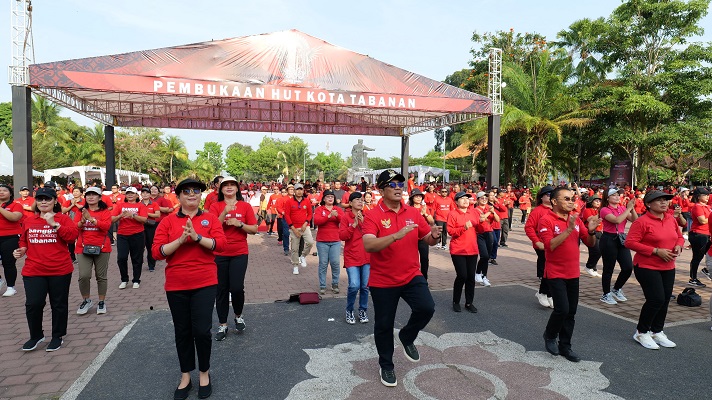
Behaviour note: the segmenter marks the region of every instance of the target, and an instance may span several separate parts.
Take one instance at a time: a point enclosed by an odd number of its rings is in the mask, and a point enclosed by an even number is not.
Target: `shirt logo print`
[[[201,224],[203,227],[207,227],[209,225],[209,221],[207,220],[203,220],[202,219]]]
[[[389,219],[383,219],[385,220],[381,220],[381,222],[382,226],[386,229],[389,229],[391,226],[391,220]]]

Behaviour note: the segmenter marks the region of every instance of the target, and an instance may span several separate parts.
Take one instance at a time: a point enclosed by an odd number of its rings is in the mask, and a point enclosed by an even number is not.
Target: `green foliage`
[[[253,149],[249,146],[238,143],[234,143],[227,147],[226,156],[226,169],[229,174],[239,180],[243,179],[246,180],[250,178],[251,171],[250,158],[251,153],[253,153]]]
[[[225,165],[223,155],[222,145],[216,142],[205,142],[204,145],[203,150],[197,150],[196,153],[197,156],[195,165],[198,165],[207,172],[209,171],[213,176],[218,175],[224,169]]]
[[[333,181],[340,180],[345,178],[348,166],[340,153],[333,153],[327,154],[323,152],[318,152],[316,156],[313,159],[315,165],[318,170],[324,172],[324,181]],[[370,158],[369,163],[370,165]]]
[[[0,104],[0,140],[5,140],[8,144],[8,146],[12,147],[12,102],[5,102]]]

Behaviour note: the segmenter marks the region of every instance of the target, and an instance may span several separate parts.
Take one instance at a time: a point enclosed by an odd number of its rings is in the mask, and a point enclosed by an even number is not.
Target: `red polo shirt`
[[[22,219],[15,221],[10,221],[2,215],[0,215],[0,236],[6,236],[19,235],[22,231],[22,227],[21,223]],[[19,203],[15,202],[11,202],[4,208],[10,212],[19,212],[24,215],[22,207]]]
[[[661,258],[653,253],[654,248],[660,248],[672,251],[675,246],[684,246],[684,241],[676,220],[674,217],[668,214],[664,214],[662,219],[656,217],[647,212],[632,223],[627,236],[625,244],[626,247],[636,252],[632,262],[642,268],[646,268],[656,270],[671,270],[675,268],[675,259],[666,262]]]
[[[587,227],[583,223],[580,218],[576,218],[576,225],[574,230],[569,235],[557,248],[552,251],[550,245],[552,240],[557,236],[565,232],[568,228],[568,217],[562,217],[551,211],[540,218],[538,225],[538,231],[543,243],[545,247],[545,264],[544,277],[548,279],[562,278],[567,279],[580,278],[580,273],[579,256],[580,258],[579,239],[586,241],[588,237]]]
[[[87,221],[79,231],[79,235],[76,243],[75,254],[83,254],[84,245],[102,246],[102,253],[110,253],[112,249],[108,235],[107,236],[111,223],[111,211],[107,209],[94,211],[87,209],[92,218],[96,219],[96,224]],[[76,213],[74,217],[74,222],[78,224],[82,218],[82,213]]]
[[[158,210],[160,210],[160,208],[172,208],[173,204],[168,200],[164,197],[159,195],[159,196],[155,198],[156,199],[151,198],[151,201],[156,205]],[[164,218],[171,213],[172,213],[172,210],[168,212],[165,212],[161,211],[159,218],[156,220],[160,222],[163,218]]]
[[[312,217],[312,210],[310,201],[304,196],[301,201],[297,201],[295,197],[291,197],[284,200],[285,219],[288,225],[299,229],[303,226],[305,222],[310,221]]]
[[[123,235],[127,236],[143,232],[144,230],[144,224],[132,218],[122,218],[118,220],[118,227],[117,234]],[[130,203],[122,202],[120,203],[116,203],[112,212],[112,216],[118,216],[125,210],[143,217],[147,217],[147,208],[141,203]]]
[[[532,244],[535,249],[539,249],[535,245],[536,242],[544,242],[541,238],[538,233],[537,227],[538,223],[542,216],[548,214],[551,210],[551,208],[544,205],[540,204],[533,209],[526,222],[524,227],[525,233],[532,243]]]
[[[28,196],[28,197],[24,199],[20,198],[15,200],[16,203],[20,204],[21,208],[21,210],[25,218],[26,218],[30,217],[34,215],[34,211],[30,210],[29,211],[24,209],[24,206],[27,206],[31,208],[35,204],[35,200],[34,197]]]
[[[149,203],[147,204],[142,201],[141,202],[142,206],[143,204],[146,209],[147,215],[147,220],[150,220],[157,221],[160,219],[160,215],[156,218],[148,216],[149,213],[154,214],[158,211],[160,213],[159,207],[157,203],[153,200],[149,200]]]
[[[479,223],[479,214],[469,207],[464,212],[458,208],[450,212],[447,219],[447,232],[452,238],[449,249],[452,255],[478,255],[479,253],[476,228]],[[465,225],[467,221],[471,221],[472,227],[466,229]]]
[[[212,205],[218,201],[218,194],[217,190],[211,191],[213,192],[208,193],[205,199],[203,207],[204,210],[209,210]]]
[[[227,238],[227,247],[222,251],[216,251],[215,256],[233,256],[249,254],[247,239],[247,233],[241,228],[223,223],[222,227]],[[246,225],[257,225],[257,220],[251,206],[246,202],[242,201],[238,201],[235,206],[234,210],[227,213],[224,220],[226,222],[230,219],[235,219],[240,221]],[[211,206],[210,212],[219,218],[226,205],[224,201],[220,201]]]
[[[59,229],[55,230],[47,224],[46,220],[37,213],[24,221],[22,233],[19,240],[19,247],[27,247],[25,264],[22,270],[22,276],[59,276],[71,274],[74,269],[68,248],[68,243],[74,242],[78,236],[78,229],[75,223],[65,214],[57,213],[54,217],[55,222],[60,225]]]
[[[477,233],[484,233],[493,231],[493,226],[492,226],[495,221],[494,214],[490,213],[488,217],[483,221],[480,220],[481,215],[486,214],[489,210],[489,205],[484,206],[476,206],[472,209],[475,214],[477,218],[478,223],[476,226]]]
[[[698,220],[698,216],[703,216],[709,220],[710,214],[710,210],[709,206],[699,203],[695,203],[691,208],[692,222],[691,231],[697,233],[706,235],[710,235],[709,223],[707,224],[700,224]]]
[[[363,225],[361,224],[354,228],[353,225],[355,217],[351,209],[344,212],[341,218],[339,229],[339,239],[345,242],[343,251],[344,263],[343,268],[358,266],[362,266],[370,263],[370,253],[366,252],[363,243]]]
[[[337,211],[337,216],[330,216],[332,212],[325,207],[327,206],[320,206],[315,209],[314,214],[314,224],[318,227],[316,241],[323,242],[339,242],[339,225],[344,213],[343,209],[341,207],[334,205],[332,209]]]
[[[452,209],[457,208],[453,201],[450,197],[444,197],[437,195],[434,200],[433,208],[435,211],[435,217],[434,215],[436,221],[446,222],[448,215]]]
[[[217,284],[217,270],[214,253],[223,251],[227,245],[227,240],[218,217],[214,214],[200,211],[191,220],[196,233],[206,238],[215,239],[215,248],[211,250],[204,247],[188,238],[173,254],[166,256],[162,253],[162,246],[180,238],[188,217],[179,211],[166,217],[157,227],[152,248],[152,254],[156,260],[167,260],[165,271],[165,291],[192,290]]]
[[[589,217],[598,216],[599,212],[599,210],[592,207],[588,208],[584,208],[583,212],[581,215],[582,221],[587,225]],[[603,226],[602,222],[596,227],[595,231],[600,232],[602,232],[603,228]]]
[[[378,252],[371,253],[371,266],[369,282],[369,286],[380,288],[396,287],[405,285],[416,276],[421,275],[418,249],[418,240],[426,236],[432,230],[417,209],[402,203],[398,212],[389,209],[382,200],[372,210],[365,214],[363,226],[363,235],[369,234],[381,237],[394,234],[407,225],[418,224],[417,232],[411,232],[400,240],[394,242],[384,249]]]

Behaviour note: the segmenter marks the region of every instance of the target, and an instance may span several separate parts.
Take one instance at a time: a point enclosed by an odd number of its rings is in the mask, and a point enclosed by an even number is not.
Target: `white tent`
[[[94,180],[99,179],[104,185],[105,183],[106,169],[104,167],[90,166],[75,166],[73,167],[67,167],[44,170],[44,177],[45,181],[50,181],[53,176],[62,177],[70,177],[80,178],[82,186],[86,185],[87,180]],[[116,182],[132,184],[132,180],[142,183],[149,181],[149,175],[133,171],[122,170],[116,169]]]
[[[9,148],[6,142],[3,139],[0,143],[0,176],[14,176],[14,168],[13,161],[14,157],[12,152]],[[33,170],[33,176],[42,178],[43,174],[37,171]]]
[[[436,176],[443,176],[444,182],[449,182],[449,170],[445,169],[427,166],[418,165],[416,166],[411,166],[407,169],[409,173],[413,173],[417,175],[417,184],[422,185],[427,175]],[[366,177],[368,181],[374,183],[379,175],[387,169],[383,169],[379,170],[369,170],[353,171],[353,179],[357,180],[362,177]],[[391,168],[394,170],[400,172],[401,168]]]

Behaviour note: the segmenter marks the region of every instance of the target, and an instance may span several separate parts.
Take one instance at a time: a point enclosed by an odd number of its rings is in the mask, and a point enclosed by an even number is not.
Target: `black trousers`
[[[43,319],[43,314],[47,296],[49,296],[51,309],[52,325],[52,338],[60,338],[66,335],[68,319],[68,299],[72,274],[70,274],[58,276],[41,276],[23,277],[26,299],[25,305],[26,311],[26,316],[30,333],[30,338],[35,340],[43,338],[44,334],[42,325]]]
[[[632,274],[633,266],[630,250],[624,247],[620,242],[617,234],[613,233],[603,232],[599,244],[600,249],[603,261],[602,288],[603,294],[609,293],[611,289],[611,281],[616,262],[617,261],[621,270],[615,283],[613,288],[617,290],[623,287]]]
[[[444,221],[435,221],[435,224],[440,227],[442,227],[441,244],[442,247],[446,246],[447,242],[447,223]]]
[[[144,225],[144,238],[145,248],[147,252],[147,261],[149,270],[155,270],[156,260],[153,258],[151,249],[152,247],[157,226],[158,225]]]
[[[70,254],[70,257],[73,262],[76,261],[76,257],[75,253],[76,247],[76,242],[74,241],[68,243],[68,250]]]
[[[462,291],[464,285],[465,297],[465,305],[473,304],[475,288],[475,274],[477,262],[477,255],[451,255],[451,256],[456,273],[456,277],[453,286],[453,303],[459,304],[460,303]]]
[[[509,219],[502,219],[500,220],[501,226],[501,231],[500,240],[499,244],[502,245],[506,244],[508,237],[509,232],[510,230],[510,226]]]
[[[600,249],[600,239],[602,236],[602,232],[595,232],[595,242],[594,246],[588,248],[589,254],[588,259],[586,263],[586,268],[590,269],[595,270],[598,262],[601,258],[602,255]]]
[[[567,279],[555,278],[553,279],[547,279],[550,295],[553,299],[554,307],[547,324],[545,334],[548,339],[554,339],[558,337],[560,349],[571,349],[571,340],[575,324],[575,316],[577,309],[579,294],[579,278]]]
[[[697,275],[700,263],[709,249],[712,243],[710,240],[710,236],[694,232],[690,232],[688,237],[692,251],[692,258],[690,262],[690,279],[697,279]]]
[[[232,294],[232,300],[233,310],[235,315],[241,315],[243,310],[245,299],[244,284],[248,263],[248,254],[234,256],[215,256],[215,262],[217,266],[218,278],[217,292],[215,301],[218,318],[221,324],[227,323],[229,308],[229,295]]]
[[[132,282],[136,283],[140,283],[143,260],[143,252],[145,245],[145,241],[144,232],[140,232],[132,235],[123,235],[117,234],[117,262],[119,269],[122,282],[129,282],[128,267],[128,259],[130,253],[133,270],[133,278]]]
[[[486,232],[477,234],[477,240],[480,259],[477,264],[476,273],[486,276],[488,269],[488,263],[493,246],[494,242],[494,237],[493,232]]]
[[[0,255],[8,288],[9,287],[14,287],[16,283],[17,275],[16,260],[12,252],[19,247],[19,235],[10,235],[8,236],[0,236]]]
[[[418,248],[420,259],[420,268],[421,272],[426,280],[428,279],[429,261],[429,246],[424,240],[418,240]]]
[[[663,330],[669,304],[673,289],[675,277],[675,269],[665,271],[642,268],[636,265],[634,269],[635,276],[639,283],[644,294],[646,300],[641,309],[637,330],[642,333],[650,331],[657,333]]]
[[[277,225],[278,241],[283,241],[283,218],[277,218]]]
[[[545,250],[535,249],[537,256],[537,277],[540,278],[540,283],[539,294],[546,294],[549,298],[549,288],[546,282],[546,278],[544,278],[545,260]]]
[[[401,298],[411,307],[411,314],[407,324],[400,330],[399,339],[404,345],[411,345],[415,340],[419,332],[427,326],[435,311],[435,304],[428,287],[427,281],[420,275],[413,278],[410,282],[403,286],[387,288],[369,287],[374,309],[374,338],[379,356],[379,364],[383,370],[394,370],[393,358],[394,346],[393,331],[398,303]]]
[[[165,292],[174,324],[176,348],[182,374],[195,370],[195,360],[197,355],[199,371],[206,372],[210,369],[210,361],[212,341],[211,335],[212,313],[216,295],[217,285],[190,290]]]
[[[523,224],[525,223],[528,212],[528,211],[529,210],[525,209],[520,211],[522,212],[521,223]]]

